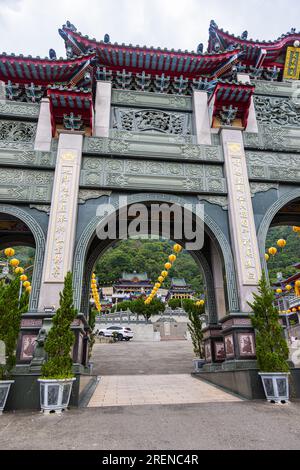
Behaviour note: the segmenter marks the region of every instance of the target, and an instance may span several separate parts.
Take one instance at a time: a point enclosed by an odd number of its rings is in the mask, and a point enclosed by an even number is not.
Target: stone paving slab
[[[196,379],[187,374],[179,374],[177,375],[157,375],[123,376],[105,376],[101,377],[100,381],[92,397],[88,406],[95,408],[99,407],[126,406],[153,405],[188,404],[219,402],[240,402],[242,400],[211,385]]]

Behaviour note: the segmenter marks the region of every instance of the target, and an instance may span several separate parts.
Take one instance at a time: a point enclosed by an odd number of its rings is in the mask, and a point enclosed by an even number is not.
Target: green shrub
[[[252,324],[256,331],[256,350],[258,365],[261,372],[289,372],[289,366],[287,362],[289,355],[289,349],[283,333],[283,329],[279,321],[279,315],[278,310],[274,305],[275,296],[267,281],[264,271],[259,284],[259,293],[254,295],[254,302],[249,304],[254,314],[251,318]]]
[[[168,306],[173,310],[174,310],[181,307],[181,299],[177,299],[173,298],[175,299],[170,299],[168,302]]]
[[[72,369],[73,363],[70,353],[75,340],[74,334],[71,330],[71,325],[77,315],[77,311],[74,307],[73,302],[72,273],[69,272],[65,278],[63,291],[60,295],[60,306],[52,320],[53,325],[47,337],[45,344],[45,350],[48,356],[46,361],[42,367],[42,372],[43,378],[50,379],[67,379],[73,377]]]

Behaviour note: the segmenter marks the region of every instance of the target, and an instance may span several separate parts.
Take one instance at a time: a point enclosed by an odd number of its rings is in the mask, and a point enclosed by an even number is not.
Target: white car
[[[120,341],[124,340],[129,341],[133,338],[133,333],[131,329],[127,327],[117,326],[114,325],[107,328],[105,328],[98,330],[97,335],[104,337],[112,337],[113,333],[117,333],[117,337],[119,341]]]

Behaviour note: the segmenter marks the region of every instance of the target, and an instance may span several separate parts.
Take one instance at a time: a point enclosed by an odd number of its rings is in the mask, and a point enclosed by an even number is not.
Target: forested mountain
[[[102,285],[110,285],[119,279],[124,271],[129,272],[135,271],[140,273],[147,272],[149,277],[152,281],[156,280],[163,267],[172,251],[172,243],[168,241],[134,240],[126,240],[118,243],[104,254],[97,264],[96,269],[96,273]],[[292,265],[300,261],[300,237],[292,231],[292,227],[277,227],[270,230],[267,238],[266,251],[272,246],[277,247],[277,241],[283,237],[287,242],[286,248],[282,249],[278,248],[278,252],[275,257],[271,257],[268,264],[271,281],[275,283],[277,272],[282,272],[284,279],[297,271]],[[188,284],[199,293],[203,292],[203,279],[199,268],[190,254],[182,251],[170,272],[170,277],[165,285],[169,287],[170,278],[173,277],[185,278]]]
[[[281,272],[284,279],[292,275],[298,271],[292,265],[300,262],[300,236],[292,231],[292,227],[277,227],[269,230],[266,247],[266,253],[269,247],[274,247],[278,248],[278,252],[273,258],[271,255],[268,265],[271,282],[276,282],[276,273]],[[277,247],[277,241],[282,238],[286,240],[287,244],[285,248],[281,249]]]
[[[116,244],[116,246],[107,251],[100,259],[95,270],[98,278],[101,285],[110,285],[119,279],[124,271],[131,273],[135,271],[139,273],[147,272],[149,278],[154,282],[164,268],[164,264],[168,262],[168,257],[172,252],[172,243],[167,241],[137,240],[125,240]],[[171,277],[185,278],[188,284],[190,284],[195,291],[200,293],[203,292],[203,282],[200,270],[191,255],[186,252],[182,252],[178,256],[177,260],[170,271],[170,275],[163,287],[169,288]]]

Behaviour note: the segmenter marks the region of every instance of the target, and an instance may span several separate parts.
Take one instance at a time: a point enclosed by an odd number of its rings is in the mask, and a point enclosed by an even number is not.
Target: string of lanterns
[[[157,280],[151,293],[146,299],[144,303],[146,304],[144,305],[150,305],[157,294],[158,291],[161,287],[167,278],[169,274],[169,270],[170,270],[177,259],[177,255],[183,250],[182,246],[178,244],[175,244],[173,248],[174,253],[169,256],[168,261],[164,266],[164,270],[161,273]]]
[[[97,282],[95,273],[93,273],[91,283],[92,295],[95,302],[96,308],[98,312],[101,312],[101,306],[99,294],[97,287]]]
[[[9,264],[14,270],[15,274],[20,275],[20,281],[25,289],[29,294],[31,293],[32,289],[31,283],[28,281],[28,277],[23,273],[25,273],[25,269],[19,266],[20,265],[20,261],[16,258],[14,258],[15,254],[15,250],[12,248],[8,248],[4,250],[4,252],[5,256],[9,259],[10,257]]]

